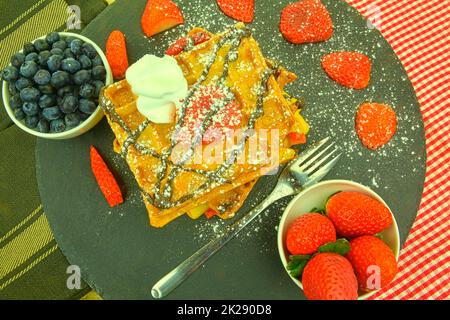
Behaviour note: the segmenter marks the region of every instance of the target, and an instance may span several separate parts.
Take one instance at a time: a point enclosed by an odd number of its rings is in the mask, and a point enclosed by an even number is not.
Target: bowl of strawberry
[[[294,198],[286,208],[279,224],[277,241],[280,257],[285,269],[291,278],[304,292],[306,298],[313,300],[345,300],[366,299],[376,291],[388,285],[396,277],[400,243],[400,238],[397,223],[392,212],[380,196],[369,188],[355,182],[343,180],[331,180],[319,183],[303,191]]]
[[[55,139],[66,139],[75,137],[88,131],[98,123],[103,116],[103,111],[98,106],[98,100],[101,89],[113,82],[112,74],[107,59],[102,51],[94,42],[83,36],[73,33],[59,32],[53,32],[24,45],[22,50],[11,57],[10,65],[1,71],[1,77],[3,81],[2,93],[4,106],[9,116],[16,125],[28,133],[42,138]]]

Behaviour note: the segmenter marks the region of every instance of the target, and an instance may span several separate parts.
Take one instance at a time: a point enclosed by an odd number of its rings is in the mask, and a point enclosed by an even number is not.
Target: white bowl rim
[[[9,96],[8,83],[3,80],[2,89],[3,104],[9,117],[19,128],[28,133],[41,138],[55,139],[59,139],[72,136],[82,128],[87,126],[91,121],[97,117],[99,113],[103,112],[100,106],[97,106],[96,110],[85,120],[77,126],[69,130],[58,133],[42,133],[29,128],[21,120],[17,120],[9,103]],[[94,47],[101,58],[107,73],[106,75],[105,86],[107,86],[113,83],[112,72],[106,57],[103,51],[95,42],[84,36],[79,34],[67,32],[58,32],[58,34],[69,38],[70,36],[78,38],[90,44]],[[32,41],[33,44],[37,40],[46,38],[46,34]],[[22,50],[18,51],[22,53]]]
[[[297,201],[307,192],[309,192],[324,185],[338,183],[343,184],[347,184],[354,187],[360,188],[369,194],[374,195],[376,199],[381,201],[389,210],[393,218],[393,222],[392,226],[395,232],[396,248],[394,254],[398,263],[400,252],[400,236],[397,222],[392,211],[382,197],[369,187],[357,182],[340,179],[336,179],[332,180],[325,180],[303,190],[291,200],[284,210],[278,226],[277,237],[277,245],[279,254],[283,267],[293,282],[303,290],[303,286],[300,280],[296,279],[291,276],[286,268],[288,261],[286,258],[284,248],[283,228],[289,212]],[[361,295],[357,298],[360,300],[366,299],[377,292],[379,290],[374,290]]]

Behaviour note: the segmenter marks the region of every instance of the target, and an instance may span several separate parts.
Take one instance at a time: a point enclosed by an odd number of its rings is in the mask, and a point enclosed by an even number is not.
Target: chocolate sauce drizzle
[[[232,155],[214,171],[187,168],[182,165],[192,157],[196,146],[202,141],[203,135],[211,124],[213,117],[233,100],[234,96],[225,84],[228,75],[229,63],[237,59],[239,47],[243,39],[252,35],[247,28],[233,28],[225,34],[213,48],[211,57],[197,82],[192,86],[178,111],[179,115],[171,139],[170,147],[164,150],[160,154],[155,150],[137,142],[140,136],[151,123],[148,119],[142,122],[135,131],[131,130],[116,111],[111,102],[102,94],[100,104],[111,121],[117,123],[128,135],[122,146],[120,155],[126,159],[131,145],[142,155],[148,155],[160,159],[161,163],[157,170],[157,181],[153,189],[153,197],[147,192],[141,188],[140,189],[146,200],[152,205],[160,209],[168,209],[178,206],[197,195],[214,188],[217,184],[230,183],[224,176],[226,172],[233,164],[244,149],[249,136],[248,132],[253,131],[256,121],[263,113],[263,103],[265,94],[267,90],[267,83],[270,76],[274,74],[274,68],[269,68],[264,72],[257,91],[258,95],[255,109],[250,116],[243,138],[239,142],[237,147],[232,151]],[[218,79],[218,85],[223,86],[227,93],[227,97],[219,103],[215,103],[209,110],[201,127],[195,134],[194,140],[182,160],[176,163],[169,160],[170,155],[177,144],[176,136],[184,126],[186,111],[192,98],[205,80],[217,58],[219,50],[225,45],[230,45],[230,49],[225,57],[222,76]],[[191,194],[186,195],[175,201],[171,200],[173,192],[173,182],[180,172],[193,172],[207,177],[207,181]],[[161,183],[166,178],[165,188],[161,191]],[[173,169],[167,175],[167,170],[170,165]]]

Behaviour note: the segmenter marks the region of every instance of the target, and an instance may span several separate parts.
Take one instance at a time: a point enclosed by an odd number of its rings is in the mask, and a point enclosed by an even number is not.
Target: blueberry
[[[89,58],[94,59],[97,54],[97,52],[95,48],[92,45],[88,43],[84,43],[82,46],[82,52],[89,57]]]
[[[45,39],[39,39],[35,41],[34,44],[35,49],[39,52],[47,50],[51,49],[50,48],[50,46]]]
[[[80,118],[78,113],[69,113],[71,114],[66,114],[64,120],[65,120],[65,124],[67,128],[73,128],[79,125],[80,123]]]
[[[95,90],[94,97],[97,98],[99,97],[101,90],[105,85],[103,81],[97,80],[96,80],[91,83],[95,88]]]
[[[25,61],[20,68],[20,74],[25,77],[27,78],[31,78],[37,73],[38,69],[39,69],[37,64],[33,61]]]
[[[47,63],[48,69],[52,72],[54,72],[60,69],[61,66],[62,56],[58,55],[53,55],[48,59]]]
[[[17,108],[21,108],[23,102],[22,101],[19,94],[18,96],[16,93],[16,95],[10,96],[9,103],[11,107],[11,108],[15,109]]]
[[[40,86],[38,87],[42,94],[51,94],[55,92],[55,89],[51,84],[47,84],[47,85]]]
[[[81,65],[82,69],[90,69],[92,66],[92,62],[90,58],[89,60],[89,57],[85,55],[81,55],[79,58],[79,61]]]
[[[35,102],[25,102],[22,107],[23,112],[27,115],[29,116],[33,116],[38,114],[39,112],[39,107],[37,103]]]
[[[20,66],[24,63],[25,59],[25,55],[22,53],[17,53],[11,57],[11,62],[12,66],[17,67],[15,68],[20,68]]]
[[[92,78],[96,80],[105,80],[106,78],[106,70],[104,66],[97,66],[92,69]]]
[[[81,85],[79,95],[80,96],[87,99],[94,97],[95,93],[95,87],[92,85],[88,83]]]
[[[41,118],[38,123],[37,126],[37,130],[42,133],[48,133],[50,129],[50,127],[49,123],[46,119],[42,118]]]
[[[46,95],[48,94],[41,96],[39,100],[39,106],[42,110],[43,109],[54,106],[56,103],[56,96],[54,95]]]
[[[63,57],[64,57],[64,51],[59,48],[54,48],[50,51],[52,55],[57,55]]]
[[[20,91],[25,88],[28,87],[32,86],[34,84],[29,79],[22,77],[21,77],[16,81],[15,86],[18,91]]]
[[[81,63],[76,60],[72,58],[70,58],[62,60],[61,65],[62,70],[66,71],[73,74],[80,70],[81,68]]]
[[[34,78],[33,78],[35,83],[39,85],[45,85],[49,83],[50,83],[51,77],[51,75],[49,71],[42,69],[35,74]]]
[[[83,42],[79,39],[73,39],[75,40],[71,41],[70,46],[71,52],[76,55],[77,55],[81,54],[82,50]]]
[[[50,56],[52,55],[50,51],[46,50],[39,53],[38,63],[41,68],[43,68],[47,69],[47,63]]]
[[[92,59],[92,65],[93,67],[98,66],[103,66],[103,61],[99,55],[96,55],[95,58]]]
[[[70,46],[70,45],[72,41],[77,39],[76,37],[70,36],[66,38],[65,41],[68,46]]]
[[[74,89],[73,87],[69,85],[70,86],[61,87],[63,88],[58,89],[57,94],[59,97],[63,97],[68,94],[73,94]]]
[[[77,113],[81,122],[82,122],[89,118],[92,115],[84,113],[80,111],[77,111]]]
[[[15,85],[16,83],[17,82],[13,81],[9,83],[8,84],[8,91],[10,95],[15,95],[19,93],[19,89],[18,91]]]
[[[81,85],[90,81],[91,79],[91,74],[89,71],[85,70],[81,70],[76,73],[75,74],[73,79],[76,85]]]
[[[53,73],[51,79],[51,85],[52,85],[56,88],[60,88],[65,86],[69,84],[70,82],[70,78],[68,73],[64,71],[57,71]]]
[[[34,128],[36,127],[38,122],[39,122],[39,117],[36,115],[32,115],[34,116],[26,116],[25,121],[26,126],[30,128]]]
[[[8,81],[6,82],[11,82],[18,79],[19,77],[19,71],[16,67],[12,66],[8,66],[3,70],[2,75],[3,80]]]
[[[67,45],[65,41],[64,40],[60,40],[58,41],[54,43],[53,42],[52,49],[57,48],[58,48],[64,51],[67,47]]]
[[[67,114],[75,112],[78,107],[79,103],[78,98],[72,95],[66,95],[63,99],[61,106],[60,104],[60,109],[63,113]]]
[[[66,48],[64,51],[64,58],[74,58],[75,60],[76,56],[71,52],[70,48]]]
[[[91,114],[96,110],[97,106],[93,101],[86,99],[81,99],[79,102],[79,110],[86,114]]]
[[[60,38],[60,37],[58,33],[56,32],[51,32],[53,33],[50,33],[46,36],[46,40],[49,44],[53,44],[61,39]]]
[[[49,121],[57,119],[60,119],[62,116],[63,115],[58,107],[54,106],[55,107],[51,107],[43,109],[42,114],[43,118]]]
[[[65,131],[65,125],[64,120],[60,119],[55,119],[57,120],[52,120],[50,123],[50,132],[53,133],[59,133]]]
[[[23,52],[26,56],[27,55],[32,52],[35,52],[35,48],[33,44],[31,43],[25,43],[25,44],[23,48]]]
[[[14,110],[14,114],[15,118],[19,120],[23,120],[26,116],[22,109],[23,108],[17,108],[15,109]]]
[[[37,89],[33,87],[27,87],[20,91],[20,96],[23,101],[28,102],[35,102],[39,100],[40,96],[40,91]]]
[[[37,63],[39,62],[39,54],[35,52],[33,52],[26,55],[25,60],[26,61],[33,61]]]

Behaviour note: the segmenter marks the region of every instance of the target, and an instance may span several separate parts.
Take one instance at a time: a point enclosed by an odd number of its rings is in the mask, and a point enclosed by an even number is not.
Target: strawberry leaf
[[[323,215],[325,215],[326,214],[324,209],[320,209],[315,207],[311,209],[310,212],[313,213],[319,213]]]
[[[343,256],[347,254],[348,253],[350,249],[350,245],[348,241],[346,239],[342,238],[334,242],[331,242],[323,245],[319,247],[318,252],[321,253],[326,253],[324,252],[332,253],[336,253]]]
[[[382,233],[378,233],[374,235],[376,237],[380,239],[381,240],[383,240],[383,234]]]
[[[289,262],[287,266],[287,269],[293,278],[300,279],[304,268],[311,257],[311,255],[290,255],[289,258]]]

